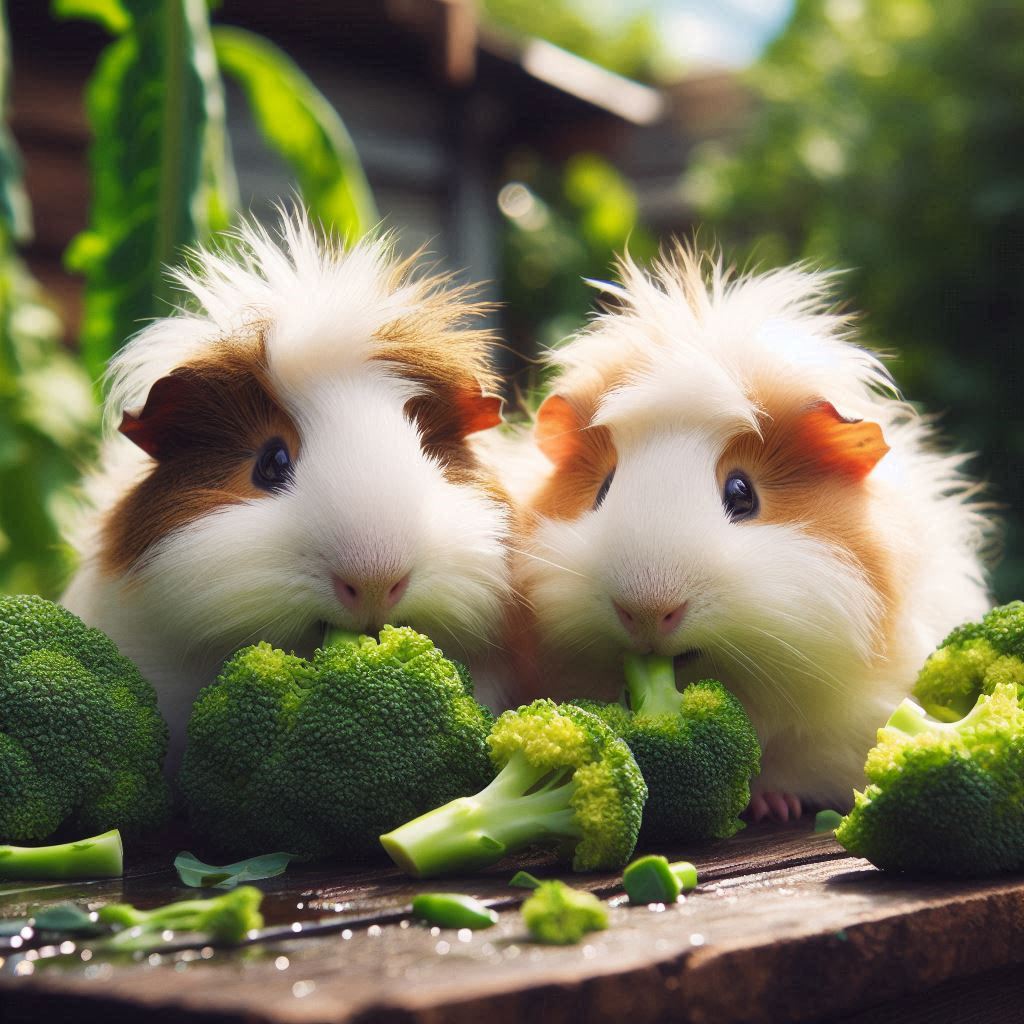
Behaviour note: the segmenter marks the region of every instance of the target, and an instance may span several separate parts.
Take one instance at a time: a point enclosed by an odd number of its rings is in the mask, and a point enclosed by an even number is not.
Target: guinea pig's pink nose
[[[647,638],[653,639],[652,633],[662,636],[668,636],[680,625],[686,613],[688,605],[687,601],[667,610],[663,607],[657,608],[635,606],[628,607],[613,599],[613,606],[620,621],[630,635],[638,639]]]
[[[354,613],[364,613],[370,610],[388,611],[400,601],[409,586],[411,574],[407,572],[399,578],[381,583],[377,581],[364,582],[353,579],[344,579],[336,574],[332,574],[332,581],[335,594],[341,604]]]

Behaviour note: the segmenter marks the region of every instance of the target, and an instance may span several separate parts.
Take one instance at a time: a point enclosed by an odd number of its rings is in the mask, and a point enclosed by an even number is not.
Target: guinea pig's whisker
[[[593,579],[585,574],[569,568],[527,550],[510,547],[509,550],[554,568],[588,580]]]

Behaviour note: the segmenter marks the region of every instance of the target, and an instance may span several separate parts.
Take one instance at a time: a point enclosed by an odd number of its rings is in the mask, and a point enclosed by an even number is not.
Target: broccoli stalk
[[[893,712],[884,728],[898,731],[909,737],[918,736],[923,734],[950,735],[960,733],[988,717],[989,713],[985,704],[980,702],[967,714],[961,719],[949,722],[937,720],[928,716],[924,708],[908,697],[902,701]]]
[[[161,942],[164,931],[198,933],[208,936],[211,943],[236,945],[246,938],[249,931],[263,927],[263,918],[259,911],[263,893],[254,886],[241,886],[219,897],[179,901],[149,910],[140,910],[129,904],[110,904],[100,909],[97,915],[99,923],[117,926],[121,928],[104,944],[110,948],[124,950],[145,950]]]
[[[475,796],[458,799],[424,814],[381,838],[382,845],[398,866],[413,875],[430,876],[456,869],[472,871],[492,864],[507,852],[516,850],[544,838],[573,841],[582,835],[571,801],[577,789],[571,768],[555,769],[531,764],[522,752],[516,752],[489,785]]]
[[[667,656],[627,654],[624,659],[625,679],[631,707],[634,714],[656,715],[679,715],[684,705],[683,695],[676,686],[673,658]]]
[[[534,844],[555,845],[580,870],[619,867],[634,849],[647,787],[626,745],[597,717],[577,707],[542,700],[500,716],[487,739],[498,776],[475,796],[458,798],[380,837],[385,850],[402,869],[414,875],[427,876],[481,868],[494,863],[505,855]]]
[[[100,835],[70,843],[38,847],[0,846],[0,880],[68,879],[78,880],[119,877],[123,874],[123,847],[119,831],[115,829]]]

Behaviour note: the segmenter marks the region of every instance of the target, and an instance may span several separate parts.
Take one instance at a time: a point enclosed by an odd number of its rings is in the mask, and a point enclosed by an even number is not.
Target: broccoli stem
[[[984,701],[980,700],[968,714],[954,722],[942,722],[928,716],[925,710],[912,699],[908,698],[902,701],[893,712],[886,724],[886,728],[897,730],[909,736],[914,736],[926,733],[956,733],[973,724],[975,720],[985,717],[988,713]]]
[[[456,799],[417,818],[381,837],[381,843],[397,865],[408,873],[421,877],[475,870],[493,864],[506,854],[540,841],[580,838],[581,833],[571,801],[576,788],[572,769],[552,770],[531,765],[522,753],[517,752],[487,787],[474,796]]]
[[[71,879],[86,879],[120,877],[123,873],[123,847],[119,831],[115,829],[97,836],[70,843],[39,847],[0,846],[0,880]]]
[[[624,659],[625,678],[632,711],[636,714],[657,715],[677,715],[682,708],[683,698],[676,686],[673,658],[669,656],[647,655],[627,653]]]
[[[355,644],[359,642],[361,634],[336,628],[327,628],[322,646],[324,650],[329,647],[342,646],[348,644]]]

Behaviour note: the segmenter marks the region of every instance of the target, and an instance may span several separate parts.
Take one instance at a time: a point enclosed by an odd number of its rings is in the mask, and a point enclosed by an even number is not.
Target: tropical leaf
[[[236,27],[217,26],[212,31],[220,68],[235,79],[246,94],[258,126],[267,144],[282,156],[294,172],[303,198],[313,216],[345,237],[360,236],[380,219],[354,145],[340,117],[323,94],[285,53],[265,39]]]
[[[182,852],[175,857],[174,865],[182,883],[190,887],[231,889],[244,882],[269,878],[282,874],[295,855],[287,853],[274,853],[256,856],[242,861],[223,866],[210,865],[200,861],[191,852]]]
[[[69,265],[87,276],[81,346],[87,369],[98,377],[112,353],[151,318],[169,312],[175,296],[165,268],[180,261],[185,248],[207,241],[213,229],[224,226],[232,206],[223,118],[223,100],[212,47],[205,0],[122,0],[121,5],[131,22],[101,56],[88,89],[87,107],[95,138],[90,154],[93,194],[89,228],[73,242],[66,256]],[[65,0],[60,10],[95,15],[99,0]]]

